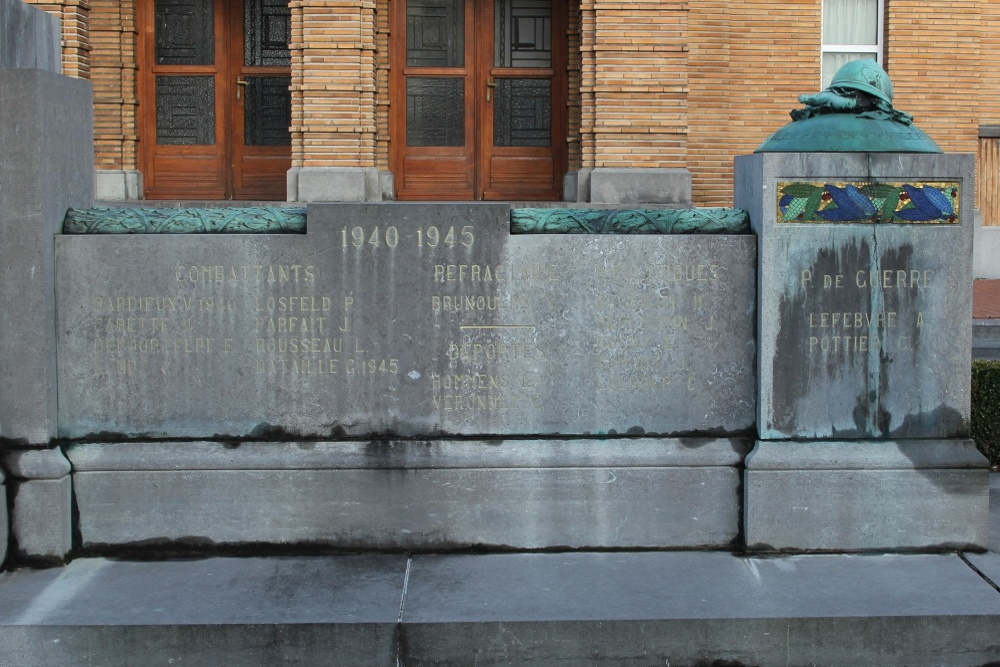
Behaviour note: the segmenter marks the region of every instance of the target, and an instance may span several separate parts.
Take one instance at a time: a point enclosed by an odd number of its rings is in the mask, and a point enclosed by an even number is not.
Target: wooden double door
[[[504,200],[561,198],[566,159],[566,3],[562,0],[397,0],[392,3],[391,102],[392,166],[399,199]]]
[[[290,16],[287,0],[139,0],[142,31],[139,86],[140,102],[141,153],[146,197],[153,199],[286,199],[286,174],[290,166]]]

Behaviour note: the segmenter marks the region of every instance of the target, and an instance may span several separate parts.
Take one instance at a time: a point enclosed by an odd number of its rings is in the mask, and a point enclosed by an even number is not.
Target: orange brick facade
[[[692,200],[698,206],[727,205],[731,200],[732,158],[752,151],[773,131],[785,124],[799,94],[818,90],[820,78],[821,1],[643,0],[568,0],[567,69],[566,144],[568,170],[622,167],[688,169],[692,175]],[[292,28],[292,167],[389,168],[393,129],[390,125],[389,56],[396,36],[390,34],[390,3],[402,0],[291,0]],[[980,125],[1000,124],[1000,73],[994,65],[1000,57],[1000,4],[983,0],[932,2],[893,0],[886,6],[885,63],[895,85],[897,107],[915,115],[916,121],[946,152],[977,152]],[[91,79],[94,85],[97,170],[139,169],[136,84],[138,24],[136,0],[66,0],[62,3],[36,3],[63,19],[64,73]]]

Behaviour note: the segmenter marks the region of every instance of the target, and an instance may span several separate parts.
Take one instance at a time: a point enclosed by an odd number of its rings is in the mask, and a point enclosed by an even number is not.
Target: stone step
[[[746,558],[726,552],[589,552],[464,555],[343,555],[306,557],[232,558],[147,562],[86,558],[59,569],[17,571],[0,575],[0,647],[6,665],[280,665],[632,665],[981,665],[1000,660],[1000,593],[990,581],[1000,581],[1000,555],[808,555],[774,558]]]
[[[972,359],[1000,359],[1000,319],[974,319],[972,331],[973,338]]]

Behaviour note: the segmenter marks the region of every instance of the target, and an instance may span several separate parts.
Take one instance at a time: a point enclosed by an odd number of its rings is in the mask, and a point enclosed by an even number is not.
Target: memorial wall
[[[305,234],[233,235],[65,235],[58,238],[59,434],[69,438],[178,437],[287,438],[689,434],[720,435],[749,433],[754,427],[754,339],[755,238],[751,235],[621,235],[511,234],[507,205],[333,205],[310,206]]]

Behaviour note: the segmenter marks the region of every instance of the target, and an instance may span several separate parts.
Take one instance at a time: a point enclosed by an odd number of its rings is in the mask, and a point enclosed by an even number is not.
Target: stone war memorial
[[[997,659],[1000,599],[988,581],[989,472],[969,435],[974,159],[944,152],[892,103],[891,82],[874,61],[852,62],[754,154],[736,158],[734,206],[722,209],[520,207],[497,203],[311,203],[306,207],[95,208],[89,83],[61,76],[53,62],[0,61],[0,228],[3,240],[0,430],[6,503],[1,521],[8,573],[0,576],[0,646],[14,664],[483,664],[987,664]],[[2,17],[17,12],[22,36],[48,35],[44,15],[4,0]],[[813,591],[840,576],[851,581],[821,600]]]

